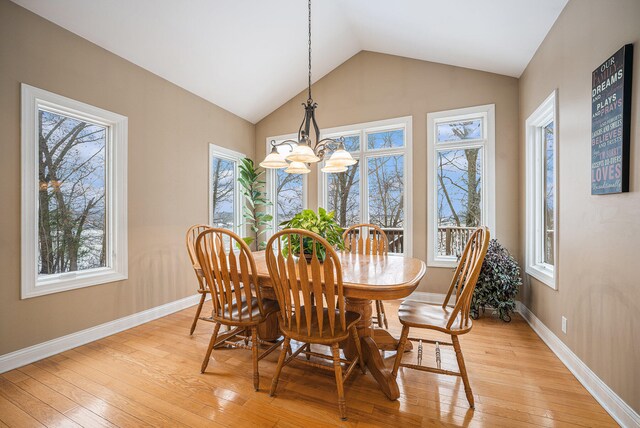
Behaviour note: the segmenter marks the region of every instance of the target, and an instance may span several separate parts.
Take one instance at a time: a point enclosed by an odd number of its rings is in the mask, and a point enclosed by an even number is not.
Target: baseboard
[[[525,306],[519,300],[517,303],[517,310],[528,323],[534,331],[547,345],[573,374],[578,380],[615,420],[619,424],[623,427],[640,427],[640,415],[625,402],[608,386],[581,360],[547,327]]]
[[[25,348],[0,356],[0,374],[8,371],[85,344],[114,334],[162,317],[197,304],[201,294],[197,294],[140,312],[93,327]]]

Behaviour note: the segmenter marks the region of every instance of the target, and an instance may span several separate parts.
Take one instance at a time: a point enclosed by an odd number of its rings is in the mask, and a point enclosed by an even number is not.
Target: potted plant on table
[[[325,239],[332,246],[339,249],[345,249],[342,237],[343,230],[334,218],[335,212],[328,212],[323,208],[319,208],[317,213],[310,209],[306,209],[297,214],[291,219],[280,224],[285,229],[302,229],[310,231],[319,235]],[[302,238],[303,249],[300,249],[300,239],[292,239],[292,242],[286,242],[283,251],[287,254],[289,250],[295,255],[303,254],[308,260],[312,257],[313,251],[313,244],[311,238]],[[319,260],[323,262],[327,254],[325,249],[321,244],[316,244],[316,253]]]

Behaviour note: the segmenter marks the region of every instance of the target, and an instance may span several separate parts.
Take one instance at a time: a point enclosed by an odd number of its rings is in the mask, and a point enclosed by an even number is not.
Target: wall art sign
[[[633,44],[626,44],[596,69],[592,72],[592,97],[591,172],[591,193],[594,195],[629,192],[629,167],[631,104],[631,91],[633,52]]]

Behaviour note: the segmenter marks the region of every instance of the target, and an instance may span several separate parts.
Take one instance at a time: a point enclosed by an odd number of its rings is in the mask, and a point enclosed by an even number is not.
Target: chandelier
[[[318,104],[313,101],[311,93],[311,0],[308,0],[308,98],[306,103],[302,103],[305,113],[297,135],[297,140],[288,140],[277,142],[273,139],[270,143],[271,151],[259,165],[265,168],[270,169],[282,169],[286,167],[285,172],[293,174],[306,174],[310,172],[308,165],[322,161],[329,152],[333,151],[321,171],[327,173],[340,173],[346,171],[348,166],[356,164],[356,160],[344,149],[344,137],[336,139],[328,138],[320,139],[320,131],[315,116],[315,110]],[[289,147],[290,151],[287,155],[279,152],[278,147]],[[312,139],[311,131],[316,139]]]

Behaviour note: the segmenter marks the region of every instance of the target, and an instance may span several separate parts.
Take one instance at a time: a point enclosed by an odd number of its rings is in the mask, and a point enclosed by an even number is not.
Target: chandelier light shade
[[[291,153],[286,156],[286,160],[291,161],[309,163],[315,163],[320,161],[320,158],[315,154],[313,149],[308,145],[304,143],[299,143],[295,145]]]
[[[312,98],[311,89],[311,0],[308,0],[308,100],[302,104],[304,109],[304,116],[297,135],[297,140],[271,141],[271,151],[259,165],[265,168],[270,169],[279,169],[286,168],[285,172],[295,174],[306,174],[311,171],[306,164],[313,164],[322,161],[329,152],[334,151],[321,170],[326,173],[340,173],[347,170],[347,166],[353,165],[358,162],[344,148],[344,141],[343,136],[337,139],[329,138],[320,139],[320,130],[315,117],[315,112],[317,105]],[[288,146],[291,151],[285,156],[276,150],[282,146]]]
[[[353,165],[358,162],[352,157],[350,153],[346,151],[343,147],[341,147],[333,153],[330,158],[327,162],[327,165],[343,166],[345,167]]]
[[[286,160],[284,155],[278,152],[277,147],[272,147],[272,150],[260,164],[261,167],[271,169],[279,169],[286,168],[290,165]]]
[[[288,166],[286,170],[285,168],[285,172],[292,174],[306,174],[310,173],[310,169],[302,162],[292,161]]]

